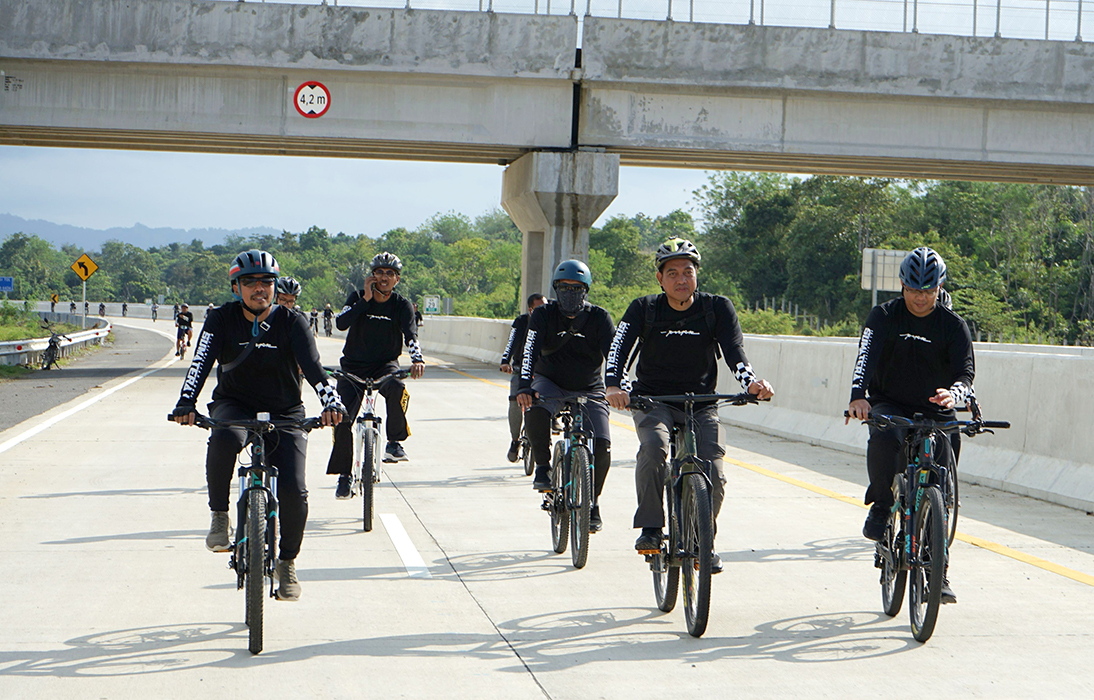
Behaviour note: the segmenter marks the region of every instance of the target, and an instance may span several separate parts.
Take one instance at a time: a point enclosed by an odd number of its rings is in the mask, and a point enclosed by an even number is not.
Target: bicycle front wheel
[[[912,633],[918,642],[925,642],[932,636],[941,602],[941,589],[946,567],[947,553],[944,507],[941,492],[937,486],[929,485],[924,487],[920,505],[915,514],[912,559],[910,568],[912,580],[909,590],[909,601]]]
[[[565,552],[569,534],[570,520],[566,511],[563,493],[564,478],[563,471],[563,447],[561,441],[555,444],[552,460],[551,478],[552,482],[552,492],[548,497],[553,551],[560,554]]]
[[[367,427],[363,432],[361,451],[360,488],[362,500],[363,526],[363,531],[370,532],[373,528],[374,504],[374,483],[379,455],[377,451],[378,444],[376,430]]]
[[[948,466],[946,470],[945,489],[943,493],[943,498],[945,509],[947,537],[947,544],[951,546],[956,536],[959,502],[959,490],[957,473],[956,460],[951,446],[947,445],[949,457]]]
[[[701,475],[691,474],[686,477],[683,486],[681,519],[684,550],[681,565],[683,576],[683,593],[687,628],[690,636],[699,637],[705,632],[709,614],[711,575],[713,548],[713,525],[709,492],[706,482]]]
[[[263,647],[263,607],[265,595],[265,553],[267,520],[266,515],[266,498],[264,490],[254,488],[249,491],[245,550],[246,568],[245,588],[247,619],[249,630],[249,649],[253,655],[260,653]]]
[[[534,471],[534,460],[528,439],[522,435],[520,442],[521,456],[522,456],[524,472],[525,476],[531,476]]]
[[[901,559],[903,555],[903,537],[899,535],[902,521],[901,506],[903,502],[904,479],[903,475],[898,474],[894,480],[894,494],[896,507],[892,510],[885,532],[884,541],[875,545],[877,564],[881,571],[880,578],[883,612],[892,618],[898,614],[902,606],[908,571],[900,566]]]
[[[582,445],[571,450],[570,481],[570,502],[566,504],[570,510],[570,530],[572,563],[577,568],[583,568],[587,561],[589,546],[591,505],[592,499],[592,475],[588,450]]]
[[[680,567],[670,565],[670,560],[663,543],[659,553],[650,557],[650,565],[653,576],[655,598],[658,609],[664,612],[671,612],[675,606],[678,594]],[[672,493],[670,488],[665,486],[665,508],[671,512],[671,503]],[[676,528],[670,526],[670,547],[671,545],[671,538],[675,536]]]

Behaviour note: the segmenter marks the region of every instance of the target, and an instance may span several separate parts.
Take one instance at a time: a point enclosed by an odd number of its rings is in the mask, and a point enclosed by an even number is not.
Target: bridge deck
[[[875,697],[882,686],[946,697],[1089,696],[1094,687],[1085,667],[1094,648],[1094,532],[1085,513],[970,486],[963,493],[961,529],[968,535],[954,546],[951,577],[961,603],[943,608],[935,635],[925,646],[912,641],[905,612],[893,620],[881,614],[871,547],[860,537],[864,468],[857,457],[743,431],[729,430],[728,494],[718,546],[728,570],[715,580],[710,628],[701,640],[687,637],[680,609],[668,615],[655,611],[648,569],[632,549],[634,435],[625,416],[613,417],[614,465],[602,502],[607,527],[593,539],[589,565],[579,572],[549,550],[548,522],[526,477],[504,460],[507,382],[491,367],[434,356],[426,377],[412,384],[410,462],[388,466],[376,500],[384,520],[371,534],[359,532],[359,503],[333,500],[333,480],[323,475],[330,433],[315,433],[310,445],[311,514],[298,571],[304,588],[302,601],[267,605],[266,650],[257,658],[247,653],[242,598],[222,556],[207,553],[202,542],[207,521],[202,464],[205,432],[166,424],[162,417],[175,401],[185,368],[175,363],[104,396],[124,380],[115,380],[87,395],[104,397],[16,444],[7,443],[86,400],[84,396],[0,433],[0,519],[4,606],[0,606],[0,697],[193,697],[210,692],[232,697],[260,688],[265,697],[645,698],[708,692],[742,698]],[[426,564],[427,578],[391,542],[398,523]],[[341,350],[336,340],[319,339],[325,360],[334,361]],[[129,319],[127,325],[151,328],[152,323]]]

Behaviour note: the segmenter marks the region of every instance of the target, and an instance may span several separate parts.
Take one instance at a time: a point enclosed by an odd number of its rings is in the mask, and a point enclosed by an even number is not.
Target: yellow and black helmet
[[[689,240],[677,237],[675,237],[663,242],[656,252],[655,258],[658,271],[661,271],[666,262],[673,259],[684,258],[691,260],[697,268],[700,265],[701,255],[693,243]]]

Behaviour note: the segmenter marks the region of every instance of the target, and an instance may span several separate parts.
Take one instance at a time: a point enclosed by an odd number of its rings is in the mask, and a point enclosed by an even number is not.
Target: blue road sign
[[[0,292],[14,292],[14,278],[9,276],[10,277],[0,277]]]

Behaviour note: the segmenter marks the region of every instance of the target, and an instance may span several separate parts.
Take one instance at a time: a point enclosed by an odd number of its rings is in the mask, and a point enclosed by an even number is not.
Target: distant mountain
[[[142,248],[159,247],[177,242],[187,244],[196,239],[200,239],[207,246],[223,243],[229,235],[249,236],[253,234],[278,235],[283,231],[269,227],[230,230],[217,228],[187,229],[165,228],[150,228],[139,223],[127,228],[117,227],[101,230],[49,222],[42,220],[28,220],[9,214],[0,214],[0,239],[17,232],[36,235],[59,248],[63,245],[74,244],[89,250],[99,249],[104,241],[119,240]]]

